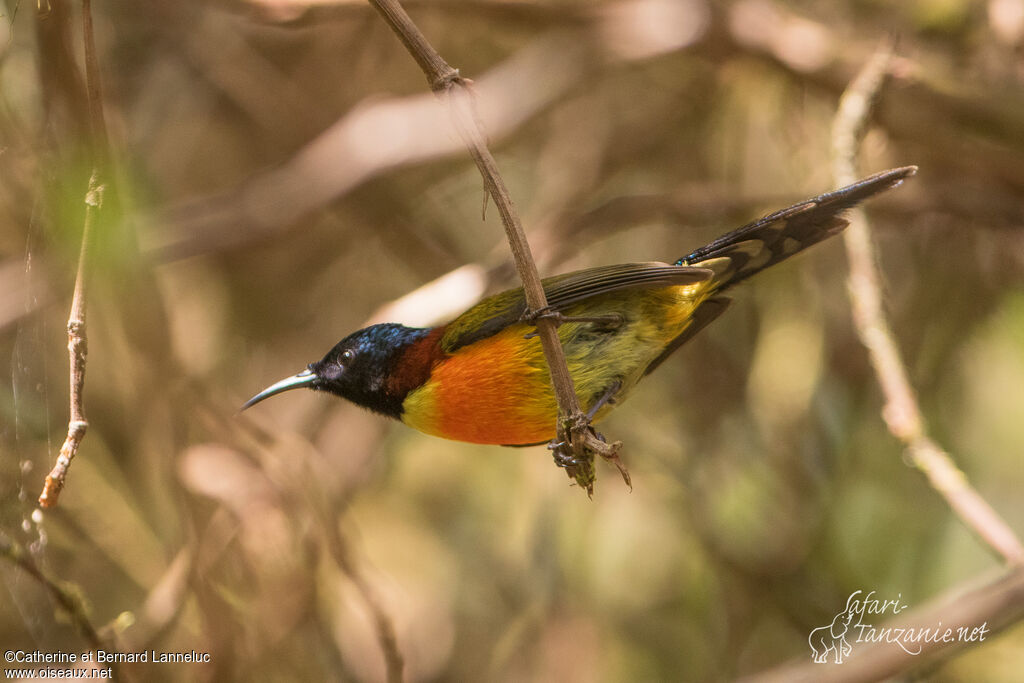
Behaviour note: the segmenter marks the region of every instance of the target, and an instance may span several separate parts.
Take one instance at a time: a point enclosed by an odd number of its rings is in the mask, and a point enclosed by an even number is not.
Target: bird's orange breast
[[[523,339],[533,329],[525,325],[513,325],[493,336],[461,349],[436,364],[428,380],[408,395],[404,402],[402,420],[420,431],[445,438],[475,443],[500,445],[538,443],[554,437],[554,419],[557,409],[540,343],[537,338]]]

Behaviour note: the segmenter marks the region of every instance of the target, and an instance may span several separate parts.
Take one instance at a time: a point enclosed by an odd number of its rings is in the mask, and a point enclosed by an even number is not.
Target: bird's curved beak
[[[318,379],[317,375],[309,368],[295,375],[282,380],[268,387],[254,396],[244,403],[239,412],[244,410],[265,399],[288,390],[309,386]]]

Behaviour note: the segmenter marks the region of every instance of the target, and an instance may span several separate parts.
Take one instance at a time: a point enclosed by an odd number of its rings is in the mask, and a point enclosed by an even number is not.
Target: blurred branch
[[[135,221],[160,223],[160,230],[151,232],[147,250],[163,261],[236,248],[284,230],[372,178],[394,168],[452,155],[463,148],[449,120],[428,96],[366,99],[278,167],[256,176],[232,190],[179,203],[157,216],[136,216]],[[998,201],[976,202],[969,193],[947,193],[940,204],[944,209],[974,218],[979,211],[998,214],[1001,220],[1019,221],[1023,214],[1012,190],[1024,187],[1024,174],[1019,173],[1021,110],[1014,99],[953,90],[916,78],[907,78],[878,112],[881,125],[894,137],[916,146],[919,154],[940,164],[962,169],[965,176],[983,178]],[[615,12],[521,5],[523,10],[537,9],[552,20],[538,23],[549,32],[473,81],[479,115],[491,141],[505,137],[600,70],[637,58],[603,38],[630,31],[630,11],[640,17],[646,6],[634,0],[611,3]],[[696,28],[667,49],[687,47],[698,58],[725,63],[754,56],[767,61],[798,82],[838,95],[849,81],[855,63],[836,47],[844,44],[832,28],[798,15],[789,16],[781,34],[813,25],[819,47],[828,46],[815,60],[799,60],[801,40],[773,40],[770,45],[751,41],[731,12],[708,11],[704,3],[675,3],[675,8],[692,8],[686,22],[653,21],[649,26],[660,31],[679,26]],[[301,21],[327,13],[358,14],[361,6],[342,5],[308,9]],[[430,5],[431,12],[456,10],[461,17],[465,3]],[[981,147],[974,136],[964,140],[957,126],[965,127],[991,143]],[[949,145],[931,145],[934,136],[948,137]],[[497,11],[489,2],[482,11]],[[649,35],[643,44],[657,45]]]
[[[366,99],[278,167],[254,177],[235,189],[178,204],[159,216],[137,216],[136,221],[163,224],[147,248],[158,260],[167,261],[238,247],[289,227],[372,178],[394,168],[449,156],[465,148],[454,127],[452,117],[436,106],[435,97],[417,96]],[[626,62],[681,48],[698,40],[708,26],[708,11],[703,1],[651,3],[647,0],[622,0],[603,7],[577,12],[560,8],[551,11],[571,14],[570,21],[557,21],[547,34],[527,45],[474,81],[473,112],[491,141],[504,137],[572,91],[608,65]]]
[[[405,660],[400,648],[393,621],[377,592],[361,570],[357,550],[341,532],[338,524],[362,480],[353,481],[352,472],[329,458],[310,442],[306,442],[310,453],[316,453],[316,459],[302,461],[294,448],[288,448],[289,467],[280,469],[264,460],[266,449],[260,442],[276,440],[276,435],[265,432],[256,422],[247,422],[231,439],[241,437],[246,442],[245,449],[256,451],[263,462],[262,471],[275,490],[284,492],[303,518],[309,518],[309,524],[303,524],[304,528],[314,528],[319,530],[321,542],[340,571],[354,586],[371,620],[383,656],[387,683],[397,683],[403,680]],[[364,453],[366,458],[378,450],[375,436],[368,442],[360,441],[358,429],[348,436],[347,449],[350,456],[355,452]],[[218,416],[210,425],[215,428],[228,427],[233,431],[237,424]],[[210,477],[204,474],[196,478],[206,486]],[[210,406],[212,412],[206,418],[216,415],[216,406]]]
[[[338,515],[326,515],[319,524],[325,535],[327,548],[335,562],[348,579],[355,585],[373,619],[377,637],[384,656],[388,683],[401,683],[403,676],[404,659],[399,647],[392,620],[383,607],[379,598],[356,565],[347,541],[342,535],[338,527]]]
[[[844,235],[850,266],[849,288],[855,326],[862,341],[868,350],[886,401],[883,416],[890,432],[904,444],[910,461],[925,474],[931,485],[944,499],[965,525],[1009,563],[1024,562],[1024,548],[1010,527],[977,492],[947,454],[931,439],[925,428],[915,393],[908,380],[906,371],[883,311],[875,254],[870,229],[863,210],[853,209],[850,224]],[[837,187],[856,181],[855,161],[858,145],[877,94],[886,77],[892,55],[892,45],[884,44],[852,82],[840,101],[833,128],[834,175]]]
[[[986,634],[991,634],[1019,621],[1024,614],[1024,568],[1017,567],[979,586],[974,579],[950,591],[944,596],[876,627],[878,632],[903,633],[920,633],[924,629],[939,629],[940,634],[946,629],[985,627]],[[969,645],[961,641],[943,642],[939,639],[922,639],[914,643],[922,647],[918,654],[912,656],[894,642],[857,642],[852,651],[841,664],[822,664],[807,660],[741,679],[745,683],[850,683],[881,680],[907,673]]]
[[[103,110],[100,76],[91,13],[91,0],[82,0],[83,39],[85,59],[86,87],[89,108],[90,138],[93,167],[85,197],[86,210],[72,304],[67,326],[70,363],[70,411],[68,433],[53,468],[47,477],[38,503],[47,509],[56,505],[72,460],[75,456],[89,426],[84,413],[82,397],[86,365],[87,346],[85,305],[87,268],[95,221],[102,208],[109,153],[109,145]]]
[[[467,81],[437,53],[396,0],[370,0],[423,70],[433,92],[447,97],[453,121],[481,174],[487,191],[497,206],[524,290],[526,302],[544,352],[559,409],[556,427],[557,440],[556,459],[588,494],[592,493],[595,476],[593,470],[593,454],[598,454],[616,463],[628,485],[629,479],[616,454],[621,443],[606,444],[592,429],[580,406],[557,331],[558,325],[552,318],[538,315],[548,307],[542,283],[520,219],[493,157],[488,148],[475,111],[473,94]]]
[[[93,650],[117,651],[111,644],[105,643],[89,619],[83,596],[79,588],[73,584],[53,577],[36,563],[27,550],[4,533],[0,531],[0,556],[15,565],[38,582],[68,617]],[[109,664],[114,670],[113,679],[118,679],[117,664]]]
[[[154,220],[166,224],[157,243],[149,247],[158,260],[174,260],[244,244],[290,226],[374,177],[393,168],[447,156],[464,149],[450,118],[429,94],[381,99],[377,97],[355,107],[279,167],[257,176],[234,190],[182,204]],[[594,62],[587,58],[583,41],[568,41],[562,35],[536,41],[489,71],[474,87],[481,105],[477,112],[492,135],[507,135],[570,89]],[[561,68],[552,73],[549,65],[557,54]],[[249,227],[239,232],[238,225]]]
[[[133,611],[131,623],[123,624],[121,615],[103,626],[103,634],[114,634],[124,651],[135,651],[154,648],[156,643],[169,634],[181,618],[193,589],[191,585],[195,577],[195,550],[190,547],[183,547],[176,555],[158,581],[151,586],[140,608]],[[130,631],[125,630],[130,626]]]
[[[424,7],[436,12],[445,13],[447,21],[452,17],[462,18],[468,16],[481,17],[496,26],[505,26],[519,24],[534,27],[548,27],[552,25],[566,25],[589,21],[590,8],[584,5],[556,5],[518,0],[490,0],[481,3],[474,0],[447,0],[440,2],[433,0],[405,0],[404,7]],[[294,29],[322,26],[330,22],[362,15],[365,9],[364,3],[336,3],[307,4],[301,13],[284,17],[273,14],[256,15],[256,19],[271,22],[274,26]]]
[[[940,205],[975,218],[980,204],[981,211],[1001,214],[1016,225],[1023,215],[1018,197],[1024,185],[1024,173],[1019,162],[1024,146],[1024,101],[1013,92],[955,79],[934,70],[926,72],[911,60],[895,59],[889,75],[897,74],[900,87],[892,89],[873,114],[879,126],[903,147],[913,146],[919,164],[944,170],[981,182],[988,192],[981,203],[970,193],[944,193]],[[811,86],[839,97],[861,67],[860,50],[849,50],[838,28],[790,10],[789,4],[754,1],[734,3],[726,14],[719,14],[706,39],[698,47],[705,56],[719,62],[752,55],[767,61],[803,87]],[[923,52],[923,45],[916,43],[916,49]],[[874,32],[886,30],[879,24]],[[939,138],[944,144],[933,144]]]

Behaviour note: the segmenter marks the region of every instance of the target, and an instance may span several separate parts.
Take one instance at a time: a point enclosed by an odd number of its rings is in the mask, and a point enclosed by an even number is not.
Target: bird
[[[558,409],[547,364],[534,326],[537,316],[553,316],[580,405],[593,424],[600,421],[673,353],[724,312],[731,300],[722,294],[735,285],[809,247],[841,232],[848,224],[843,211],[876,194],[895,187],[918,171],[915,165],[880,172],[855,183],[777,211],[719,237],[674,262],[640,262],[598,266],[543,279],[547,308],[530,312],[522,287],[486,297],[450,322],[435,327],[415,328],[395,323],[375,324],[350,334],[304,370],[264,389],[245,402],[241,411],[280,393],[300,388],[328,392],[431,435],[470,443],[515,446],[542,444],[555,438]]]

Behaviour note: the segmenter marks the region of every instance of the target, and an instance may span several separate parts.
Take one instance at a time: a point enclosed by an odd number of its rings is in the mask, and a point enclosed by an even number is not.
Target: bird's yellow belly
[[[543,442],[554,438],[557,407],[541,345],[537,337],[523,338],[534,329],[524,324],[509,327],[492,336],[461,348],[435,366],[428,380],[408,395],[403,404],[403,422],[423,432],[449,439],[483,444],[518,445]],[[569,315],[590,316],[619,311],[629,312],[620,325],[609,331],[591,323],[565,323],[558,330],[581,405],[585,412],[616,382],[620,383],[615,402],[620,403],[639,380],[647,366],[687,326],[692,312],[704,297],[690,285],[640,293],[626,292],[605,299],[599,311],[588,305],[565,312]],[[613,406],[607,405],[597,412],[594,422],[602,419]]]

